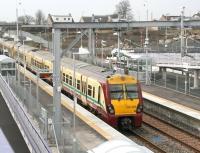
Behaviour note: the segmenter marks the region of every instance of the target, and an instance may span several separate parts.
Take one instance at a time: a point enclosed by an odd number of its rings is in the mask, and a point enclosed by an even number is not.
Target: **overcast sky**
[[[103,15],[108,14],[112,14],[115,10],[115,5],[121,1],[119,0],[1,0],[0,5],[0,21],[14,21],[16,17],[16,7],[17,1],[22,3],[18,8],[19,12],[19,16],[22,15],[30,15],[35,16],[35,12],[40,9],[44,12],[46,16],[50,13],[51,14],[56,14],[61,15],[71,13],[75,20],[75,21],[79,21],[80,16],[84,15],[85,16],[90,16],[93,14]],[[144,3],[148,2],[149,18],[153,17],[158,19],[162,14],[180,15],[181,7],[184,6],[186,7],[186,15],[191,15],[195,13],[200,10],[200,0],[129,0],[131,4],[132,11],[136,20],[144,20],[146,17],[146,9]]]

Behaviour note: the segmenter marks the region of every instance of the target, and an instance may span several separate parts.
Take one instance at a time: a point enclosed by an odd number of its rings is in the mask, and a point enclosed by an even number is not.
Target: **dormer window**
[[[60,18],[56,18],[57,22],[59,19]]]

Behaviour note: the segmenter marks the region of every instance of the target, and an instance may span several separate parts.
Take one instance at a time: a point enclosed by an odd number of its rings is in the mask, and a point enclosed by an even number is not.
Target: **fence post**
[[[176,74],[176,89],[178,92],[178,74]]]

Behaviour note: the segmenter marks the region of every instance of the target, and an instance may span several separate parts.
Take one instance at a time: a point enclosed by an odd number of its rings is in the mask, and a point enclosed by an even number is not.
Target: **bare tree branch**
[[[26,16],[22,16],[18,17],[18,19],[19,23],[26,24],[30,24],[35,23],[35,21],[34,17],[33,17],[29,15],[24,15]]]
[[[119,2],[116,6],[116,13],[118,13],[120,19],[124,19],[129,20],[127,21],[133,20],[133,16],[131,6],[129,0],[123,0]]]
[[[45,24],[45,21],[46,23],[44,12],[43,14],[42,10],[38,10],[35,15],[35,23],[41,25],[41,24]]]

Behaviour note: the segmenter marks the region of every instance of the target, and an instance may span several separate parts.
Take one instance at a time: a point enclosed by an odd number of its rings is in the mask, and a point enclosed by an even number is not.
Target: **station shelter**
[[[2,76],[15,76],[16,67],[15,60],[5,55],[0,55],[0,72]]]

